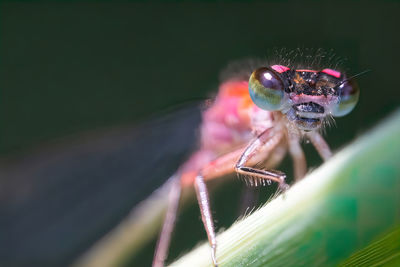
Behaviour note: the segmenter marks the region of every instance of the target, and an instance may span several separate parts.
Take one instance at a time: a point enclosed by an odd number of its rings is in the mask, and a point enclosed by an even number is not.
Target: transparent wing
[[[136,127],[128,127],[78,136],[16,158],[0,160],[0,228],[2,233],[0,240],[0,265],[15,266],[33,265],[44,266],[58,266],[68,264],[114,226],[129,213],[133,206],[152,192],[168,178],[196,145],[196,130],[201,120],[199,104],[184,107],[159,119],[153,119]]]

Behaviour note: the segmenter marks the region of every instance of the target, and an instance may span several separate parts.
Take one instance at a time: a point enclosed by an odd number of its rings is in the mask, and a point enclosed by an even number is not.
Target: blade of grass
[[[390,265],[392,262],[394,266],[400,266],[400,225],[394,229],[394,230],[375,241],[366,247],[355,253],[339,266],[377,266]]]

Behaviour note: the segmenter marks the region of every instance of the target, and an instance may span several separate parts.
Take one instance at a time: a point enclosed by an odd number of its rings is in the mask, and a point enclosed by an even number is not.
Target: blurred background
[[[172,2],[163,4],[131,2],[117,3],[63,3],[1,2],[0,7],[1,36],[0,51],[0,232],[0,266],[68,266],[127,216],[131,209],[164,182],[196,144],[196,128],[200,121],[199,101],[209,98],[218,87],[220,71],[231,61],[246,58],[266,58],[277,49],[315,48],[333,49],[338,56],[346,59],[342,67],[350,74],[371,70],[357,79],[361,90],[359,104],[350,115],[336,120],[337,126],[327,130],[327,141],[336,151],[375,125],[399,106],[398,74],[400,38],[398,30],[400,3],[396,1],[333,1],[321,3],[316,1],[228,2]],[[181,215],[173,238],[170,259],[175,258],[206,238],[196,205],[190,205]],[[217,229],[227,228],[237,218],[243,184],[235,178],[214,191],[212,199]],[[121,266],[150,266],[155,239],[126,261]],[[309,167],[317,167],[322,161],[309,145],[305,145]],[[272,187],[261,189],[260,202],[267,200]],[[287,158],[279,168],[291,174],[291,162]]]

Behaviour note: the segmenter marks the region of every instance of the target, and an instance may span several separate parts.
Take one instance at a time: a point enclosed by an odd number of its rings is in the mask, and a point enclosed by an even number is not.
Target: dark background
[[[358,105],[350,115],[336,120],[338,126],[327,130],[327,140],[333,149],[338,149],[373,126],[399,106],[399,20],[400,4],[395,1],[339,1],[323,2],[273,1],[269,2],[179,3],[33,3],[0,3],[1,40],[0,55],[0,111],[1,215],[0,226],[7,236],[0,244],[0,266],[63,265],[69,263],[121,220],[137,202],[159,185],[178,165],[193,140],[199,119],[198,109],[186,107],[192,103],[209,97],[218,85],[220,72],[230,61],[251,57],[267,58],[276,49],[316,48],[333,49],[339,57],[347,58],[343,67],[352,75],[370,68],[369,73],[358,78],[361,93]],[[179,222],[171,251],[172,259],[205,238],[196,206],[184,213]],[[228,184],[213,197],[218,227],[228,227],[237,216],[240,182]],[[150,265],[153,243],[130,263],[136,266]],[[310,167],[321,163],[314,151],[306,146]],[[286,160],[281,169],[290,173],[290,161]],[[154,182],[141,180],[151,171]],[[177,112],[183,102],[185,111]]]

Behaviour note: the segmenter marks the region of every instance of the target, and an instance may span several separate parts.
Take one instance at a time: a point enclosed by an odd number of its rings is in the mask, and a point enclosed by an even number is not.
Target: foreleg
[[[331,148],[330,150],[329,146],[322,136],[317,132],[309,132],[311,133],[307,133],[307,137],[308,137],[316,149],[321,157],[324,161],[327,161],[332,155]]]

